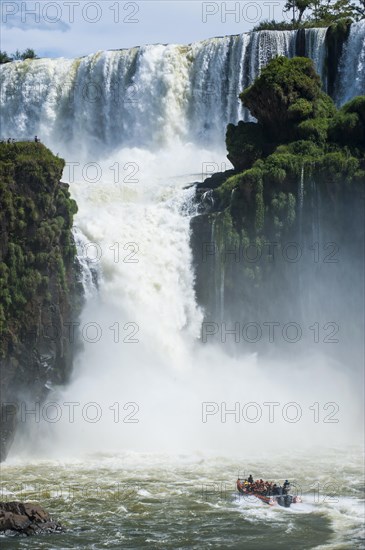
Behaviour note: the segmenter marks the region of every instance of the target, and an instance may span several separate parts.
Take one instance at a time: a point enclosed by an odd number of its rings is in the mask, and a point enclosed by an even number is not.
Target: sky
[[[0,0],[1,8],[1,24],[0,49],[10,54],[17,50],[33,48],[40,57],[78,57],[101,50],[128,48],[139,45],[161,43],[179,43],[184,44],[212,37],[247,32],[264,19],[290,20],[290,15],[282,12],[286,0],[232,1],[225,2],[193,0],[143,0],[129,1],[103,0],[99,1],[79,0],[38,1]]]

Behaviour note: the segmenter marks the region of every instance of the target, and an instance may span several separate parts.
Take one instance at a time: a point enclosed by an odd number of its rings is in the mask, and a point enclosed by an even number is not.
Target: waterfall
[[[80,229],[76,225],[73,228],[73,234],[77,252],[77,256],[80,267],[80,282],[82,286],[84,294],[86,300],[91,299],[97,291],[100,274],[98,267],[93,265],[97,260],[97,255],[89,254],[89,249],[95,248],[94,243],[90,243]]]
[[[222,319],[221,310],[221,294],[222,288],[221,283],[222,277],[220,257],[219,254],[215,253],[214,256],[213,282],[214,286],[214,305],[213,312],[214,318],[220,320]],[[213,217],[211,225],[211,234],[210,241],[215,248],[215,252],[217,252],[218,246],[216,236],[217,233],[216,228],[217,221],[215,217]]]
[[[2,65],[0,71],[1,97],[1,119],[2,137],[13,136],[19,139],[30,139],[36,134],[57,151],[60,147],[71,155],[76,151],[100,157],[122,147],[145,147],[157,150],[172,142],[223,143],[226,125],[247,117],[238,98],[239,93],[253,81],[268,62],[277,55],[292,57],[296,54],[296,31],[262,31],[253,33],[211,39],[185,46],[175,45],[153,45],[117,51],[104,51],[76,60],[56,59],[29,60]],[[345,48],[342,65],[342,81],[347,84],[340,103],[361,92],[364,82],[364,21],[353,25],[348,43]],[[326,29],[307,29],[306,34],[306,54],[314,60],[317,70],[323,75]]]
[[[303,207],[304,193],[304,165],[302,165],[301,172],[298,189],[298,199],[299,215],[299,219],[301,223]],[[300,229],[301,231],[301,226]]]
[[[295,57],[296,31],[260,31],[251,35],[249,73],[249,78],[251,83],[259,75],[263,67],[265,67],[270,60],[277,56]]]
[[[295,56],[296,31],[263,32],[211,39],[189,45],[151,45],[127,50],[99,52],[80,59],[43,59],[9,63],[0,67],[2,137],[28,139],[37,134],[45,144],[64,157],[68,163],[63,179],[70,183],[70,192],[80,208],[74,220],[80,230],[75,235],[87,293],[87,301],[80,320],[85,349],[77,356],[72,383],[58,397],[65,402],[99,403],[105,415],[98,425],[59,424],[55,427],[60,435],[60,448],[84,446],[84,438],[91,448],[101,449],[115,443],[134,448],[137,442],[149,449],[163,440],[181,443],[181,431],[190,442],[186,419],[188,412],[195,422],[203,399],[222,399],[221,393],[205,396],[207,365],[213,369],[218,389],[238,387],[236,373],[242,372],[240,363],[226,380],[220,378],[225,355],[215,358],[210,350],[201,348],[199,357],[191,352],[201,333],[203,314],[196,302],[190,242],[190,203],[195,191],[194,187],[186,188],[186,184],[196,181],[206,162],[220,167],[226,156],[224,137],[227,123],[236,122],[244,116],[238,95],[275,55]],[[123,402],[140,403],[144,413],[143,438],[139,430],[127,432],[129,425],[109,422],[111,405]],[[280,396],[286,377],[272,381],[261,391],[263,376],[253,368],[245,378],[251,388],[259,387],[261,399]],[[224,265],[215,257],[215,307],[224,316]],[[319,33],[308,51],[320,68],[322,42]],[[97,262],[86,262],[82,252],[86,243],[93,243],[98,251]],[[177,379],[177,374],[202,365],[203,370],[192,380]],[[95,269],[98,273],[99,291],[93,291]],[[211,238],[212,243],[220,229],[213,226]],[[171,417],[172,429],[164,429],[167,417]],[[355,41],[353,29],[348,48]],[[361,70],[361,56],[354,63]],[[195,385],[202,390],[194,395]],[[70,174],[70,162],[76,169]],[[91,323],[94,333],[86,330]],[[187,411],[186,403],[194,405]],[[161,427],[156,438],[156,426]]]
[[[351,25],[350,33],[347,41],[344,47],[339,66],[339,91],[336,99],[338,104],[342,105],[356,96],[365,94],[365,19]]]
[[[249,55],[248,60],[248,74],[246,80],[246,86],[250,85],[260,73],[263,68],[267,65],[270,60],[277,56],[285,56],[291,58],[295,56],[296,38],[297,31],[261,31],[253,34],[252,32],[248,51]],[[250,114],[248,110],[244,108],[244,121],[252,121],[256,120]]]
[[[320,75],[322,80],[325,91],[327,87],[326,83],[325,70],[326,44],[326,40],[327,28],[312,28],[310,29],[305,29],[306,56],[313,59],[317,73]]]

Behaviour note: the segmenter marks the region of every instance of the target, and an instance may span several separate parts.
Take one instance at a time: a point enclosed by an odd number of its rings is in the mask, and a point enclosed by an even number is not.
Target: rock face
[[[51,385],[65,383],[71,370],[74,341],[66,327],[76,319],[82,300],[82,290],[77,282],[79,269],[76,259],[76,250],[71,230],[77,205],[70,197],[67,185],[60,183],[64,162],[40,143],[1,143],[0,148],[0,326],[0,396],[1,418],[0,461],[5,459],[14,436],[21,404],[32,410],[45,399]]]
[[[258,120],[256,125],[243,122],[228,126],[226,143],[229,157],[236,171],[214,175],[198,186],[196,194],[199,215],[192,219],[191,243],[194,261],[196,294],[199,304],[204,308],[205,320],[220,337],[220,327],[249,327],[245,342],[254,343],[249,350],[257,351],[260,345],[273,343],[272,336],[261,338],[261,334],[273,323],[282,328],[289,320],[309,333],[314,321],[323,327],[336,327],[341,316],[341,344],[331,348],[334,354],[346,356],[353,342],[361,342],[363,330],[363,296],[364,236],[363,232],[365,165],[365,95],[355,98],[340,109],[336,109],[330,97],[323,93],[310,60],[298,58],[275,58],[262,71],[260,76],[240,97]],[[360,344],[354,347],[351,363],[361,362],[358,351],[362,349]],[[309,340],[299,339],[304,348],[310,340],[311,334]],[[285,333],[280,342],[290,342]],[[343,294],[344,283],[347,291],[346,299]],[[322,342],[328,343],[323,335]]]
[[[36,534],[54,533],[63,531],[61,524],[52,520],[48,512],[38,505],[31,503],[11,502],[5,503],[0,501],[0,531],[7,535],[21,534],[28,536]]]

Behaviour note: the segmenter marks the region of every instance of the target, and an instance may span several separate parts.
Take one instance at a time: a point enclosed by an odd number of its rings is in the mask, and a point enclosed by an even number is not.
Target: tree
[[[353,13],[353,17],[358,21],[362,19],[365,19],[365,0],[357,0],[358,3],[352,3],[351,6]]]
[[[7,52],[3,51],[4,52],[0,51],[0,64],[4,64],[12,61],[13,60],[12,58],[8,56]]]
[[[343,18],[347,18],[353,16],[353,10],[352,6],[348,0],[317,0],[316,12],[316,17],[314,18],[330,23],[339,19]]]
[[[37,56],[34,50],[29,48],[28,48],[22,52],[19,50],[16,51],[12,56],[14,60],[23,60],[23,61],[27,59],[37,59]]]
[[[299,13],[298,20],[299,23],[301,23],[304,13],[307,9],[311,8],[313,4],[313,0],[288,0],[283,11],[288,12],[292,10],[293,10],[293,22],[295,22],[295,13],[296,9]]]
[[[12,55],[12,59],[15,60],[19,60],[21,59],[21,55],[22,55],[20,51],[21,50],[16,50]]]
[[[313,3],[313,14],[315,21],[319,20],[320,18],[319,13],[320,5],[322,0],[313,0],[312,5]]]
[[[22,60],[29,59],[36,59],[37,57],[37,56],[34,50],[29,48],[28,48],[21,54],[21,58]]]

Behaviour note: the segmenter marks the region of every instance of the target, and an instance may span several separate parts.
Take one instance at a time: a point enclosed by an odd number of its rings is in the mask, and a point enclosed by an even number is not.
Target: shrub
[[[326,142],[328,132],[329,124],[328,119],[320,118],[316,118],[300,122],[298,129],[298,137],[299,137],[305,140],[311,140],[315,142],[322,143]]]
[[[347,145],[351,147],[363,147],[365,142],[365,96],[359,96],[343,106],[336,114],[329,126],[329,136],[330,140],[341,145]]]
[[[313,104],[309,101],[303,98],[299,98],[299,99],[290,105],[288,109],[288,112],[291,118],[296,121],[305,119],[309,117],[313,114],[314,108]]]
[[[311,116],[317,107],[316,102],[322,98],[321,83],[320,78],[315,71],[313,62],[306,58],[297,58],[289,59],[285,57],[276,57],[262,71],[261,75],[255,80],[254,84],[245,90],[240,96],[243,103],[263,127],[269,138],[277,142],[288,142],[294,138],[298,114],[300,119]],[[312,110],[308,105],[312,104]]]
[[[348,182],[354,177],[360,166],[359,160],[349,155],[344,151],[339,152],[326,153],[318,164],[319,173],[324,180],[343,183],[343,181]]]

